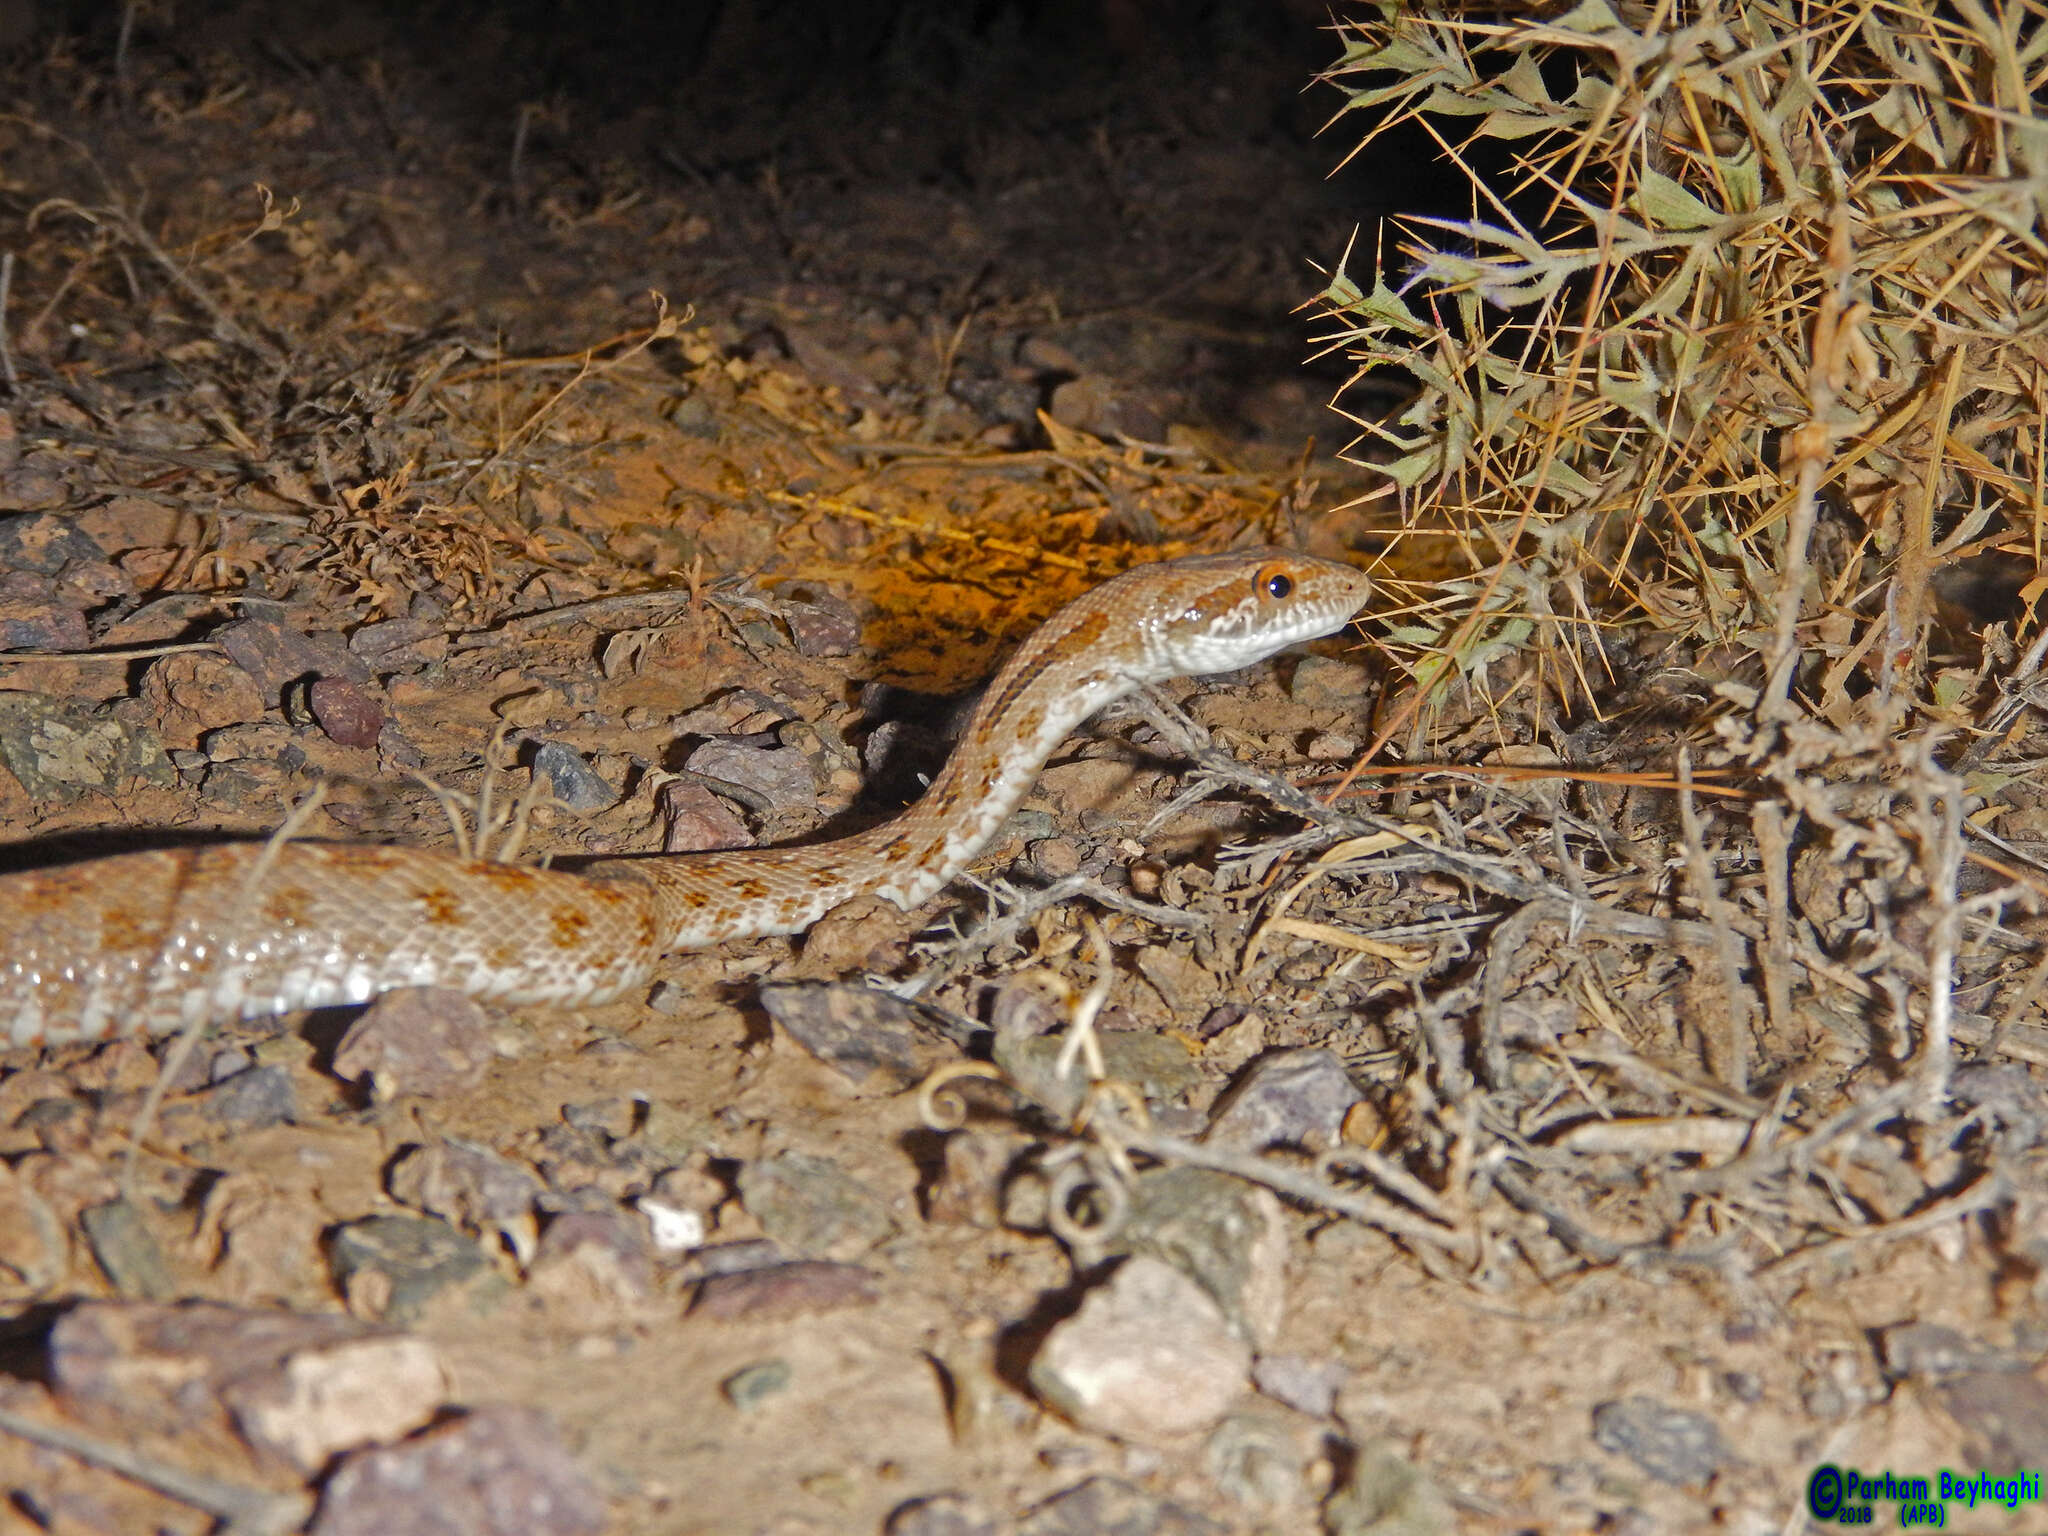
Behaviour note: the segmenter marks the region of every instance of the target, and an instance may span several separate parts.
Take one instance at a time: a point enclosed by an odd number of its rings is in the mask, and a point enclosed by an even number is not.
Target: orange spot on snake
[[[573,906],[562,904],[554,907],[549,914],[553,941],[557,948],[575,948],[583,941],[591,926],[591,919],[587,913]]]
[[[443,886],[421,888],[414,894],[422,909],[423,920],[430,925],[443,926],[458,924],[463,917],[463,903],[454,892]]]
[[[28,877],[31,883],[27,903],[32,906],[44,906],[90,894],[99,887],[104,877],[93,877],[91,864],[87,863],[31,872]]]
[[[300,927],[309,920],[315,901],[314,893],[305,887],[297,884],[275,886],[265,893],[262,908],[264,917],[279,927]]]
[[[101,914],[100,931],[103,947],[115,952],[130,951],[155,946],[161,925],[153,922],[131,906],[116,904],[106,908]]]

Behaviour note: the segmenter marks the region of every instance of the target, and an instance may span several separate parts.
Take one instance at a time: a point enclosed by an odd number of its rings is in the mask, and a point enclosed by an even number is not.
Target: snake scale
[[[1233,671],[1341,627],[1365,606],[1372,585],[1351,566],[1269,548],[1145,564],[1091,589],[1044,622],[995,677],[946,765],[917,804],[878,827],[834,841],[783,848],[594,859],[571,871],[469,859],[425,848],[312,842],[232,843],[137,852],[0,877],[0,1045],[52,1045],[366,1001],[390,989],[433,985],[511,1004],[570,1006],[607,1002],[648,981],[661,954],[752,936],[802,932],[826,912],[860,895],[881,896],[908,910],[933,895],[981,850],[1028,791],[1048,757],[1087,716],[1141,686],[1178,676]]]

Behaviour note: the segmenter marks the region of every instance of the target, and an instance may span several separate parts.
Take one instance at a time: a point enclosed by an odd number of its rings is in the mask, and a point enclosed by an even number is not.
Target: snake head
[[[1139,567],[1097,590],[1117,589],[1141,624],[1143,660],[1138,679],[1151,682],[1173,676],[1225,672],[1249,666],[1296,643],[1337,632],[1366,605],[1374,589],[1360,571],[1341,563],[1284,550],[1267,548],[1188,558]]]

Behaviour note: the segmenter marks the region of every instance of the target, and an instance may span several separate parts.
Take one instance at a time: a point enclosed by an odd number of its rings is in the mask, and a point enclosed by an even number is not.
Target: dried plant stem
[[[1777,588],[1774,643],[1760,717],[1769,722],[1788,723],[1800,713],[1790,700],[1790,687],[1800,659],[1798,628],[1810,571],[1810,548],[1817,515],[1819,492],[1830,467],[1840,389],[1848,364],[1849,336],[1864,311],[1851,298],[1856,275],[1846,207],[1836,204],[1831,223],[1827,265],[1833,281],[1823,293],[1813,327],[1807,381],[1808,419],[1788,436],[1787,451],[1797,470],[1796,492],[1788,515]]]
[[[1308,1172],[1277,1161],[1154,1132],[1118,1128],[1117,1138],[1123,1148],[1169,1163],[1215,1169],[1269,1187],[1282,1194],[1375,1226],[1406,1241],[1431,1247],[1468,1261],[1476,1257],[1479,1243],[1471,1232],[1437,1225],[1383,1199],[1361,1191],[1340,1190]]]
[[[1774,801],[1763,801],[1754,806],[1752,817],[1765,884],[1766,938],[1759,957],[1764,982],[1766,1014],[1774,1038],[1788,1038],[1791,1027],[1792,931],[1790,880],[1791,839],[1782,805]]]
[[[1914,778],[1915,813],[1921,825],[1921,861],[1934,914],[1927,938],[1927,1002],[1918,1078],[1920,1094],[1918,1109],[1923,1116],[1933,1117],[1947,1095],[1953,1052],[1954,966],[1962,916],[1958,887],[1963,859],[1962,821],[1964,797],[1962,783],[1941,769],[1935,758],[1933,738],[1925,736],[1917,745],[1919,771]]]
[[[1679,806],[1688,873],[1696,899],[1714,934],[1712,949],[1719,975],[1724,1027],[1715,1065],[1723,1082],[1736,1093],[1747,1093],[1749,1079],[1747,1042],[1749,1017],[1741,975],[1733,913],[1720,887],[1704,845],[1703,832],[1693,793],[1691,756],[1683,747],[1678,754]]]
[[[7,318],[7,311],[16,257],[12,250],[0,254],[0,378],[4,378],[10,393],[19,394],[20,382],[11,351]]]

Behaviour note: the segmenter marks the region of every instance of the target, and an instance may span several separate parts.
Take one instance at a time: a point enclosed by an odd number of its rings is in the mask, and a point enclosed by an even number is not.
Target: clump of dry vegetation
[[[1402,849],[1346,864],[1442,896],[1455,881],[1501,915],[1466,960],[1445,949],[1388,1037],[1422,1041],[1388,1090],[1387,1147],[1439,1170],[1469,1212],[1494,1192],[1544,1220],[1517,1240],[1536,1265],[1634,1261],[1746,1279],[1997,1207],[2017,1273],[2037,1268],[2010,1182],[2032,1142],[2034,1089],[1998,1109],[1980,1058],[2048,1063],[2035,911],[2048,880],[2037,710],[2046,478],[2048,122],[2039,117],[2048,14],[2040,4],[1849,3],[1638,6],[1588,0],[1533,10],[1384,3],[1337,27],[1344,52],[1325,78],[1347,96],[1332,126],[1366,150],[1390,130],[1425,131],[1470,190],[1468,217],[1409,217],[1347,251],[1321,297],[1328,347],[1417,385],[1397,415],[1355,418],[1393,517],[1391,567],[1449,574],[1410,586],[1384,645],[1408,678],[1375,743],[1416,767],[1401,782],[1425,819],[1323,814],[1322,842],[1400,834]]]
[[[1329,75],[1370,122],[1359,147],[1406,120],[1425,126],[1472,184],[1472,217],[1406,224],[1407,282],[1336,274],[1323,299],[1359,368],[1404,368],[1421,388],[1397,421],[1364,423],[1403,509],[1403,532],[1453,539],[1470,573],[1400,633],[1419,674],[1476,677],[1503,647],[1536,646],[1559,685],[1583,703],[1600,695],[1602,637],[1625,625],[1749,654],[1729,669],[1779,702],[1791,691],[1839,725],[1872,693],[1888,721],[1972,721],[1983,683],[1929,669],[1924,638],[1940,571],[1996,548],[2036,559],[2041,538],[2047,249],[2039,231],[2048,137],[2035,100],[2048,39],[2040,6],[1866,4],[1634,7],[1589,3],[1511,22],[1437,7],[1380,6],[1378,19],[1343,28],[1345,55]],[[1489,142],[1513,146],[1515,174],[1505,193],[1468,158]]]

